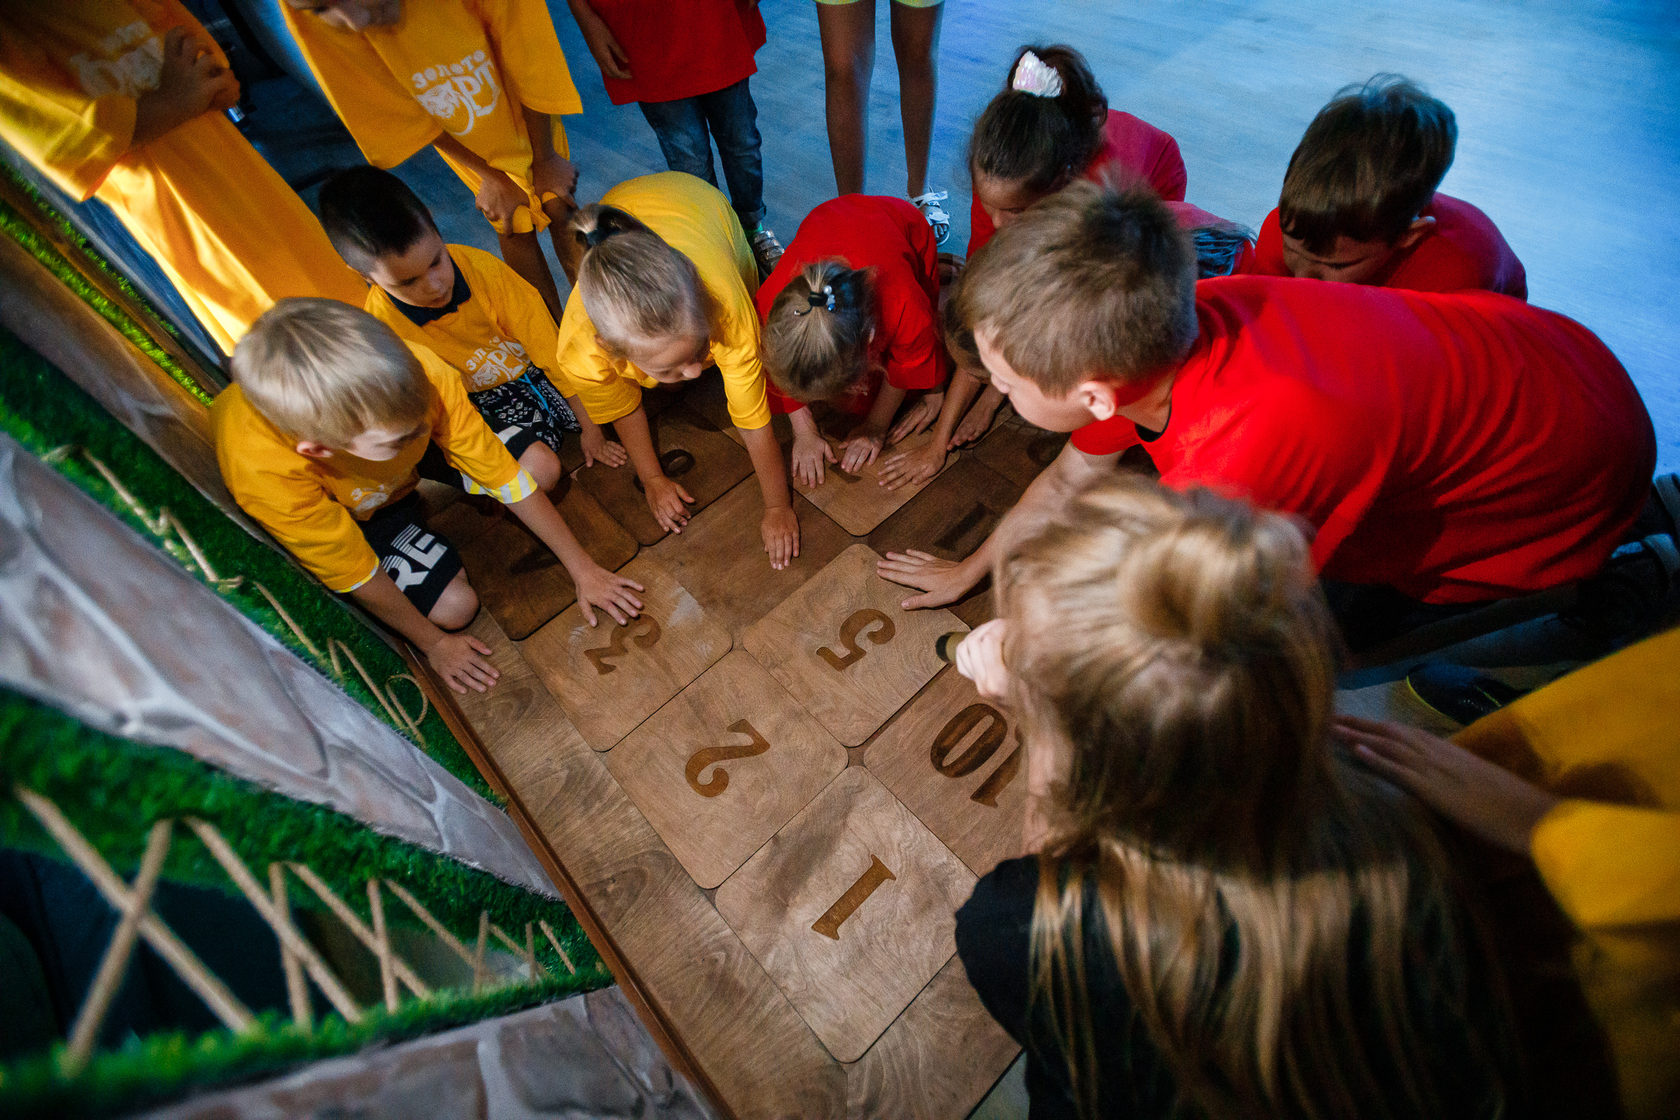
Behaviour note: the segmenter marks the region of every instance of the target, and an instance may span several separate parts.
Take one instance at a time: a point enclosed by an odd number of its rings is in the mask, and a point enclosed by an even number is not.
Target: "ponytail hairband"
[[[1029,49],[1024,52],[1017,64],[1011,83],[1011,89],[1034,96],[1052,98],[1060,96],[1065,88],[1061,75]]]
[[[821,307],[832,313],[836,308],[836,302],[832,284],[824,284],[820,291],[811,291],[807,297],[808,307],[802,310],[794,310],[795,316],[807,314],[814,308]]]

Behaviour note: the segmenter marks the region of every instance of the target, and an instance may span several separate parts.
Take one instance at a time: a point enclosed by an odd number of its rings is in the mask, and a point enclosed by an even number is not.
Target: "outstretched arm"
[[[761,524],[761,536],[773,569],[780,570],[799,555],[799,526],[793,507],[781,451],[771,426],[767,424],[755,429],[738,429],[749,453],[761,488],[765,509]]]
[[[634,593],[644,590],[641,584],[603,569],[584,549],[548,496],[540,490],[512,504],[508,507],[560,560],[576,585],[578,602],[586,622],[596,626],[595,608],[604,609],[620,626],[639,613],[642,603]]]

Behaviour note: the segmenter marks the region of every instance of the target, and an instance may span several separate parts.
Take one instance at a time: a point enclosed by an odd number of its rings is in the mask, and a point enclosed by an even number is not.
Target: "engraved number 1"
[[[879,858],[872,855],[871,865],[812,926],[812,930],[838,942],[840,927],[883,882],[896,879],[895,875]]]

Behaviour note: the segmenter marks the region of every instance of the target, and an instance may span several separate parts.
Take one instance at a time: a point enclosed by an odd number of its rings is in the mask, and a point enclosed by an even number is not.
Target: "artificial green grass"
[[[281,554],[256,539],[203,496],[138,437],[108,415],[98,403],[10,332],[0,328],[0,428],[146,537],[155,542],[185,568],[400,733],[408,734],[351,671],[339,677],[325,652],[330,638],[343,642],[377,682],[409,672],[401,658],[316,581]],[[166,507],[204,552],[219,576],[240,575],[243,582],[233,587],[211,584],[172,533],[142,518],[80,454],[53,454],[65,447],[82,449],[115,470],[122,482],[151,516]],[[419,722],[423,749],[469,787],[498,804],[501,799],[479,773],[435,709]],[[315,650],[299,640],[254,585],[264,585],[312,640]],[[415,689],[401,684],[401,699],[413,706]]]
[[[90,728],[62,712],[10,690],[0,689],[0,790],[23,786],[50,798],[120,875],[132,877],[154,821],[191,816],[212,822],[261,881],[270,861],[299,862],[312,868],[365,921],[371,922],[364,883],[374,877],[394,880],[415,895],[444,926],[470,945],[476,938],[480,911],[518,940],[527,922],[547,921],[580,972],[571,976],[541,936],[535,941],[539,958],[554,976],[549,981],[474,997],[447,994],[406,1004],[396,1013],[373,1012],[358,1026],[330,1014],[308,1035],[267,1015],[261,1032],[237,1036],[220,1029],[194,1039],[181,1035],[152,1036],[119,1050],[101,1053],[81,1075],[66,1080],[50,1053],[0,1067],[0,1115],[88,1115],[133,1108],[197,1087],[263,1074],[384,1039],[412,1037],[610,984],[610,976],[566,907],[434,852],[375,832],[348,816],[247,783],[171,749],[140,744]],[[238,894],[226,874],[185,826],[178,826],[162,876],[168,881]],[[64,859],[56,844],[18,800],[4,795],[0,800],[0,845]],[[313,894],[295,883],[290,894],[295,909],[326,911]],[[414,925],[403,903],[391,898],[384,909],[392,924]]]
[[[12,167],[0,162],[0,171],[15,189],[33,202],[35,214],[24,215],[0,198],[0,227],[170,376],[207,406],[215,390],[205,388],[163,348],[158,346],[147,329],[161,331],[180,341],[179,333],[132,282],[115,269],[63,214],[31,183]],[[146,327],[135,321],[128,311],[105,297],[79,269],[92,269],[113,284],[150,318]],[[35,227],[37,223],[46,223],[81,254],[80,262],[71,262]]]

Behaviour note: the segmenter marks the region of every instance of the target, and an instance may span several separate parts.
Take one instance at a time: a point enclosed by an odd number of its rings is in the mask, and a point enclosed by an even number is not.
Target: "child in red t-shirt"
[[[1366,647],[1447,611],[1578,580],[1598,570],[1644,506],[1656,453],[1651,421],[1624,368],[1589,330],[1565,318],[1492,293],[1437,294],[1253,277],[1194,281],[1194,262],[1169,213],[1146,191],[1116,193],[1076,184],[1001,234],[965,275],[957,306],[994,381],[1024,418],[1049,430],[1076,431],[1071,446],[1028,490],[1023,506],[1113,465],[1116,450],[1140,436],[1167,486],[1202,485],[1298,516],[1314,527],[1313,556],[1326,581],[1387,598],[1383,619],[1341,614],[1350,645]],[[905,606],[948,603],[986,573],[993,544],[959,564],[889,553],[880,574],[928,591]]]
[[[1454,158],[1457,134],[1453,110],[1411,82],[1396,75],[1379,75],[1363,86],[1344,88],[1312,121],[1291,159],[1278,205],[1263,223],[1249,271],[1263,275],[1292,276],[1422,291],[1490,290],[1526,300],[1526,271],[1493,222],[1472,204],[1436,192]]]
[[[764,327],[762,359],[771,381],[771,411],[789,414],[795,434],[792,456],[793,476],[808,486],[822,483],[825,463],[839,463],[842,470],[855,471],[874,461],[883,447],[927,426],[938,415],[948,363],[939,322],[937,244],[932,229],[913,204],[890,197],[847,195],[818,206],[804,221],[777,268],[755,296]],[[820,434],[807,402],[820,401],[859,420],[837,450]],[[912,391],[923,395],[895,427],[893,421]]]
[[[732,204],[747,235],[762,277],[773,269],[783,249],[765,222],[761,141],[749,80],[756,71],[755,53],[767,41],[764,21],[754,0],[684,0],[676,5],[656,0],[569,0],[570,8],[601,71],[604,87],[613,105],[636,102],[656,136],[669,169],[689,173],[717,187],[711,147],[715,140]]]

